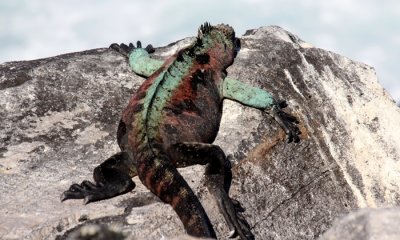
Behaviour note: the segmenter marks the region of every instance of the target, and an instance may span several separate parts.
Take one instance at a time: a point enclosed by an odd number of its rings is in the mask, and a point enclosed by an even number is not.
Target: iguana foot
[[[287,107],[287,105],[286,101],[281,101],[277,106],[273,106],[272,109],[268,110],[267,113],[269,113],[281,127],[285,132],[289,143],[293,141],[296,143],[300,141],[299,134],[300,136],[301,132],[298,127],[297,125],[299,122],[295,117],[281,110],[286,107]]]
[[[220,187],[222,183],[221,176],[215,175],[207,175],[207,187],[216,200],[220,211],[222,213],[230,231],[227,237],[230,238],[234,238],[238,236],[243,240],[251,240],[255,238],[251,231],[251,227],[242,214],[245,210],[237,200],[231,199],[225,189]]]
[[[232,179],[230,156],[226,157],[224,152],[219,146],[205,143],[187,142],[173,144],[169,150],[169,154],[177,167],[185,167],[190,165],[187,163],[207,165],[206,170],[206,185],[211,194],[215,199],[218,205],[220,211],[224,217],[230,231],[228,236],[231,238],[238,236],[243,240],[247,240],[254,239],[250,226],[242,214],[244,210],[238,201],[234,200],[229,197],[229,191]]]
[[[86,180],[79,184],[72,184],[68,190],[62,193],[60,198],[62,202],[69,199],[84,199],[84,203],[87,204],[93,202],[111,198],[128,192],[135,188],[135,184],[131,179],[136,172],[132,168],[131,162],[127,153],[122,152],[112,156],[99,166],[95,168],[93,176],[95,181],[95,183]]]
[[[140,41],[137,41],[137,47],[135,47],[131,42],[129,45],[123,44],[125,43],[119,44],[115,43],[111,44],[109,48],[113,49],[118,52],[127,57],[128,57],[131,52],[135,49],[140,48],[142,48],[142,45]],[[144,49],[149,53],[153,53],[155,50],[151,44],[149,44]]]
[[[119,182],[118,184],[107,183],[106,185],[99,183],[95,184],[89,181],[85,180],[80,184],[72,184],[68,191],[63,192],[60,198],[62,202],[69,199],[84,199],[84,203],[87,204],[93,202],[111,198],[128,192],[134,189],[135,184],[132,180],[123,182]]]

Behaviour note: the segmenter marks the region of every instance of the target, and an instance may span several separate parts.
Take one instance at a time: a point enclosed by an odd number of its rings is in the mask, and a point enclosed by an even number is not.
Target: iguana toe
[[[129,57],[129,54],[136,49],[142,48],[142,43],[139,41],[137,41],[136,48],[133,43],[129,43],[129,45],[127,45],[123,43],[119,44],[115,43],[111,44],[109,48],[113,49],[114,50],[127,57]],[[153,53],[155,51],[154,47],[150,44],[143,49],[145,50],[149,53]]]

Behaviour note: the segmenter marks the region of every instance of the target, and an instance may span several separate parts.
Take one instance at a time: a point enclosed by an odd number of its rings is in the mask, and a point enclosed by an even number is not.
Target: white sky
[[[400,81],[399,77],[400,49],[400,0],[336,0],[332,1],[310,0],[232,0],[228,1],[208,0],[197,1],[181,0],[63,0],[0,0],[0,62],[36,59],[71,52],[109,46],[112,42],[134,42],[139,39],[145,44],[151,43],[155,46],[162,46],[188,36],[196,35],[198,26],[207,20],[213,24],[226,23],[234,27],[239,37],[246,30],[268,25],[278,25],[297,35],[304,40],[318,47],[333,51],[359,61],[367,63],[376,69],[381,83],[399,103],[400,101]]]

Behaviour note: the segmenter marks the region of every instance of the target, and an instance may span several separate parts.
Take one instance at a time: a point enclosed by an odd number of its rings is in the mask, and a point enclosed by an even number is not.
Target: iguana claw
[[[228,238],[233,238],[237,236],[237,233],[235,229],[231,231],[230,231],[228,235]]]
[[[111,44],[109,48],[113,49],[118,52],[127,57],[128,57],[131,52],[135,49],[142,48],[142,45],[140,41],[137,41],[136,48],[133,43],[129,43],[129,45],[127,45],[123,43],[119,44],[115,43]],[[154,47],[150,44],[143,49],[145,50],[149,53],[153,53],[155,51]]]

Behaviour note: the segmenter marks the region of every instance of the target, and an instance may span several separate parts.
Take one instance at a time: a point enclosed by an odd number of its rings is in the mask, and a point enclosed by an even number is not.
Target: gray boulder
[[[390,96],[379,84],[373,68],[334,53],[314,47],[279,27],[264,27],[248,31],[242,38],[242,48],[233,66],[228,69],[229,76],[270,91],[277,99],[286,99],[289,105],[287,109],[299,119],[303,140],[297,144],[284,142],[284,133],[270,117],[258,110],[247,108],[235,102],[225,101],[221,127],[216,142],[233,158],[234,180],[230,196],[240,201],[246,209],[245,215],[252,227],[257,239],[316,239],[331,226],[335,218],[356,209],[370,207],[394,206],[400,204],[400,127],[400,110]],[[144,79],[133,74],[124,58],[112,50],[104,48],[31,61],[5,63],[0,65],[0,239],[67,239],[88,226],[105,226],[131,239],[157,239],[176,236],[185,233],[182,225],[172,209],[158,200],[135,177],[136,189],[130,193],[109,200],[83,205],[81,201],[68,201],[60,204],[59,195],[73,183],[91,178],[93,168],[118,151],[116,140],[116,129],[122,109]],[[200,165],[180,170],[184,176],[199,195],[213,223],[219,237],[224,239],[228,230],[211,197],[202,185],[204,168]],[[191,38],[157,49],[154,57],[163,59],[190,42]]]
[[[326,232],[319,240],[373,240],[377,239],[382,240],[396,240],[400,239],[400,208],[384,208],[382,209],[364,209],[351,213],[334,223],[333,227]]]

